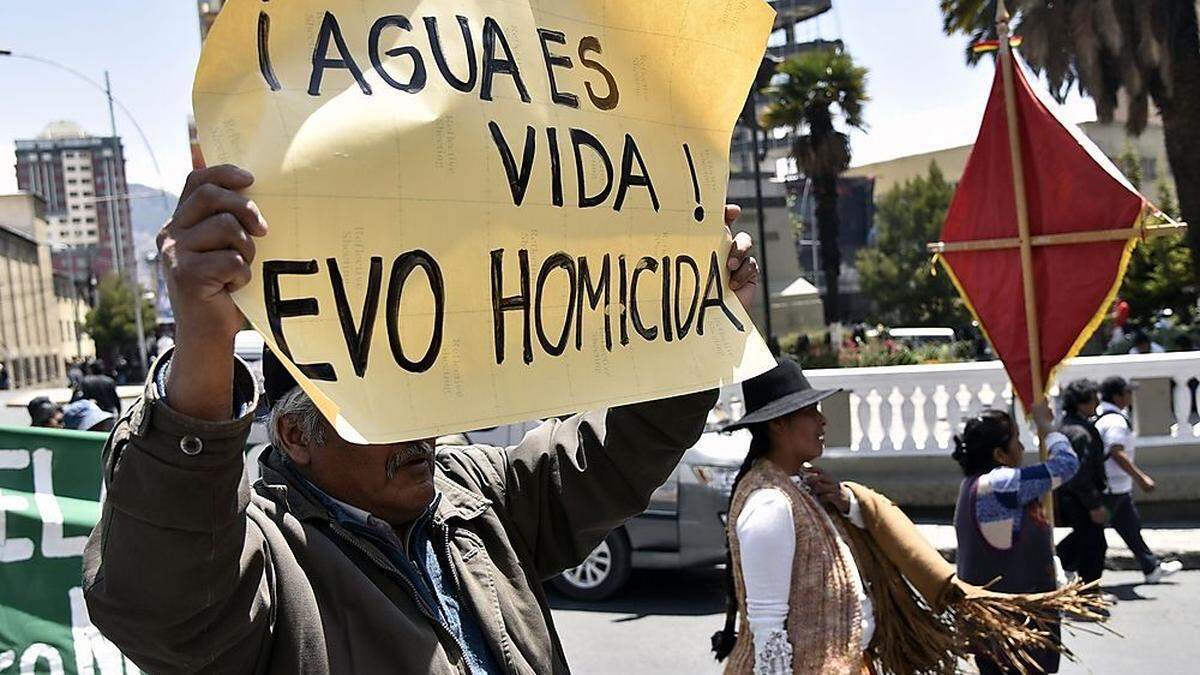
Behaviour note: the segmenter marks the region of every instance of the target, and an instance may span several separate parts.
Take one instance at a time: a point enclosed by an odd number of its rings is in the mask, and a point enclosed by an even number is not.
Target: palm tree
[[[1119,98],[1128,105],[1127,130],[1136,136],[1146,128],[1150,102],[1156,106],[1162,118],[1168,162],[1175,179],[1182,218],[1193,224],[1187,235],[1193,269],[1200,273],[1200,23],[1195,0],[1009,0],[1006,5],[1014,15],[1014,32],[1024,40],[1020,51],[1035,70],[1046,75],[1053,95],[1061,102],[1073,86],[1094,100],[1100,121],[1111,123]],[[940,0],[946,34],[969,34],[972,42],[995,38],[996,0]]]
[[[766,90],[768,105],[762,120],[765,127],[772,128],[787,128],[794,131],[792,153],[798,167],[811,182],[826,291],[824,306],[826,323],[840,320],[838,279],[841,260],[838,238],[839,225],[837,183],[839,175],[849,166],[851,155],[849,137],[834,126],[838,116],[847,126],[864,129],[863,104],[869,100],[865,90],[867,70],[855,65],[851,57],[839,49],[818,49],[799,54],[779,64],[774,84]]]

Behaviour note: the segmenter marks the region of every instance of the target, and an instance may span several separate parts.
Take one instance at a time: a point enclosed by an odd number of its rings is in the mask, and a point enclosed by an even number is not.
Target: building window
[[[76,184],[78,183],[77,179],[73,178],[71,178],[67,180],[68,185],[69,184]]]
[[[84,177],[80,179],[80,183],[86,184],[91,183],[91,179],[87,177]]]
[[[45,161],[49,161],[53,159],[53,155],[50,153],[42,153],[41,158]]]
[[[92,237],[96,236],[98,231],[94,228],[93,228],[86,230],[87,236]]]
[[[73,172],[77,170],[77,167],[73,165],[65,165],[67,166],[65,168],[67,172]]]
[[[96,221],[94,217],[87,217],[84,222],[91,224],[91,223],[95,223]]]
[[[80,223],[82,222],[82,218],[78,217],[72,217],[71,220],[72,223]]]
[[[68,193],[70,197],[78,197],[79,195],[80,194],[76,191],[72,191]]]
[[[113,152],[111,148],[105,148],[102,153],[102,156],[107,157],[111,157],[113,156]]]

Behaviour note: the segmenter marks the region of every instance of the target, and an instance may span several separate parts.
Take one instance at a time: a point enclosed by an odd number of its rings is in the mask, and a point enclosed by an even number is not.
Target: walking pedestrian
[[[1121,376],[1112,376],[1105,379],[1100,386],[1101,402],[1097,410],[1095,425],[1103,440],[1106,458],[1105,467],[1108,486],[1103,498],[1110,515],[1109,523],[1120,536],[1138,561],[1147,583],[1156,583],[1182,569],[1182,563],[1178,561],[1162,562],[1148,547],[1141,534],[1142,523],[1132,495],[1134,482],[1145,492],[1154,492],[1156,482],[1135,463],[1136,439],[1127,411],[1132,403],[1132,385]]]
[[[249,173],[227,164],[191,173],[174,217],[159,235],[161,258],[178,330],[175,348],[158,358],[143,397],[117,425],[103,453],[108,498],[85,551],[83,590],[92,622],[142,669],[151,672],[545,674],[570,672],[541,582],[580,563],[613,528],[645,509],[651,495],[700,436],[718,393],[709,391],[547,420],[510,448],[435,446],[432,440],[358,446],[343,440],[273,354],[263,363],[271,445],[260,455],[260,477],[251,489],[245,478],[244,451],[258,397],[251,371],[234,354],[235,337],[244,321],[230,294],[251,281],[254,240],[268,230],[256,205],[240,193],[254,181]],[[748,235],[738,234],[728,255],[732,288],[745,307],[755,299],[757,272]],[[733,206],[725,211],[727,226],[738,214]]]
[[[94,361],[87,366],[89,374],[83,377],[73,396],[73,400],[88,399],[94,400],[100,408],[111,413],[115,416],[119,416],[122,409],[121,401],[116,388],[116,383],[113,378],[105,374],[103,364],[99,361]]]
[[[11,383],[10,378],[6,364],[0,362],[0,390],[7,390],[11,388]]]
[[[959,659],[981,650],[1004,664],[1023,663],[1040,649],[1062,649],[1047,631],[1045,617],[1056,617],[1064,602],[1093,609],[1103,604],[1098,598],[1080,598],[1078,586],[1033,596],[993,593],[958,577],[953,567],[925,540],[901,510],[883,496],[859,484],[838,481],[811,463],[823,453],[825,419],[817,404],[838,392],[813,388],[796,362],[781,358],[775,368],[742,384],[747,414],[726,430],[748,428],[753,440],[735,480],[728,513],[728,600],[725,626],[712,637],[713,650],[729,675],[789,673],[843,675],[954,672]],[[1000,632],[1008,636],[1003,646],[990,639]]]
[[[1048,406],[1044,403],[1033,406],[1032,417],[1049,450],[1047,462],[1022,467],[1025,449],[1019,438],[1019,430],[1014,421],[1005,411],[989,410],[968,421],[962,434],[956,437],[953,457],[960,465],[965,477],[960,486],[954,520],[957,539],[956,565],[959,578],[970,583],[987,586],[992,590],[1010,593],[1035,593],[1055,590],[1056,579],[1053,557],[1053,530],[1042,507],[1042,498],[1076,474],[1079,462],[1066,435],[1052,431],[1053,415]],[[1053,648],[1032,653],[1037,667],[1024,672],[1054,673],[1059,670],[1060,653]],[[997,662],[981,651],[974,656],[980,675],[1018,672]],[[1061,636],[1058,622],[1048,627],[1057,640]]]
[[[1079,472],[1056,493],[1059,498],[1059,510],[1064,522],[1073,529],[1056,547],[1057,554],[1069,578],[1076,574],[1085,582],[1098,581],[1102,575],[1107,547],[1104,535],[1109,513],[1104,505],[1103,494],[1107,487],[1104,465],[1104,445],[1099,433],[1091,421],[1099,404],[1097,383],[1089,379],[1080,379],[1069,383],[1063,390],[1062,399],[1063,416],[1059,429],[1070,441],[1080,463]]]

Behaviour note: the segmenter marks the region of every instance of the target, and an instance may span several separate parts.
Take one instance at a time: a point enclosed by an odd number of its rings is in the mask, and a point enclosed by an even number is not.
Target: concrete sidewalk
[[[1185,569],[1200,569],[1200,528],[1147,528],[1142,531],[1143,537],[1150,549],[1163,560],[1177,559],[1183,562]],[[1117,533],[1111,528],[1105,531],[1108,547],[1106,568],[1116,570],[1140,570],[1133,555]],[[953,560],[958,545],[953,525],[919,524],[918,529],[947,559]],[[1070,532],[1070,528],[1055,528],[1055,542],[1059,541]]]

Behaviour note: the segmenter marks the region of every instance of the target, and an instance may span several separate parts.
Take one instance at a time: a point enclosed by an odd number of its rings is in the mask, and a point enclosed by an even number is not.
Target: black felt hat
[[[264,344],[263,351],[263,363],[262,367],[264,390],[267,403],[271,408],[298,384],[276,355]]]
[[[746,414],[736,422],[725,427],[724,431],[731,431],[774,419],[815,404],[842,390],[840,389],[816,389],[809,383],[799,364],[789,358],[779,359],[775,368],[742,383]]]

